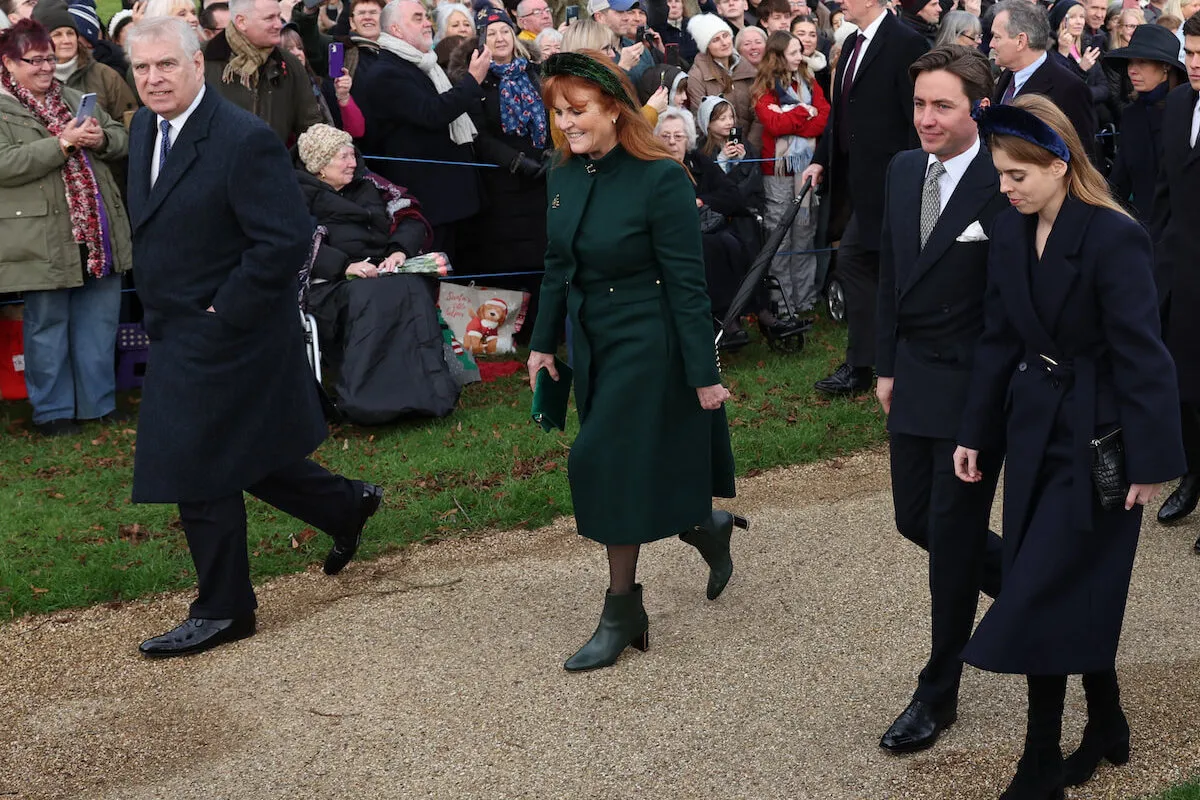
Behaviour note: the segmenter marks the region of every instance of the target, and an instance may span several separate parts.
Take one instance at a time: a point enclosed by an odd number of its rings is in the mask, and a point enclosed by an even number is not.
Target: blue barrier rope
[[[363,155],[362,158],[372,160],[378,160],[411,163],[429,164],[447,166],[463,166],[481,168],[503,168],[499,165],[473,162],[443,161],[437,160],[381,156]]]

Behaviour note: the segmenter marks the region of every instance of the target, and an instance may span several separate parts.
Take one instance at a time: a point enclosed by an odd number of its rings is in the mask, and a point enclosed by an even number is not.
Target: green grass
[[[130,504],[134,423],[107,428],[92,424],[80,437],[44,439],[28,433],[28,404],[0,403],[0,486],[0,612],[11,616],[131,599],[147,593],[192,587],[195,576],[174,506]],[[387,491],[384,508],[372,523],[362,551],[368,558],[414,542],[467,535],[486,528],[536,527],[571,511],[565,461],[578,424],[573,417],[567,432],[548,435],[527,420],[531,395],[520,374],[491,384],[468,386],[456,412],[447,419],[384,427],[335,429],[315,457],[333,470],[382,483]],[[828,457],[883,441],[882,417],[872,396],[829,402],[813,392],[811,385],[841,360],[845,329],[823,321],[802,353],[779,355],[757,342],[738,354],[725,357],[726,381],[736,396],[729,413],[739,474]],[[251,498],[249,502],[251,565],[255,580],[301,570],[322,558],[329,544],[323,535],[293,548],[292,536],[304,539],[304,525]],[[136,397],[122,398],[122,406],[136,411]]]
[[[1149,799],[1150,800],[1200,800],[1200,782],[1190,782],[1172,788],[1161,794]]]
[[[99,17],[106,28],[111,17],[116,13],[122,9],[122,5],[121,0],[97,0],[97,9]]]

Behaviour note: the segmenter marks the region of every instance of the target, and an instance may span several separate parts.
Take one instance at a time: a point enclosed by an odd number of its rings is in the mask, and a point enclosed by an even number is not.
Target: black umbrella
[[[762,280],[763,275],[769,267],[780,247],[783,239],[791,225],[812,185],[811,179],[806,179],[799,193],[794,199],[776,228],[768,237],[764,245],[750,266],[745,277],[734,296],[716,337],[716,343],[719,344],[725,329],[739,318],[749,300],[756,292]]]

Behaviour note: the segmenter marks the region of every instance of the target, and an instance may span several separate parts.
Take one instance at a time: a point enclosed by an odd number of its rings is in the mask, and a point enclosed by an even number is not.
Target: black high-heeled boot
[[[1090,780],[1100,762],[1105,759],[1117,767],[1127,763],[1130,756],[1130,729],[1126,718],[1120,706],[1117,675],[1114,671],[1087,673],[1082,676],[1088,711],[1088,719],[1079,748],[1065,760],[1064,769],[1065,785],[1078,786]]]
[[[648,647],[648,617],[644,608],[641,584],[634,584],[632,591],[624,594],[606,593],[604,607],[598,626],[591,639],[564,664],[566,671],[584,671],[610,666],[628,645],[644,652]]]
[[[1066,676],[1027,676],[1029,687],[1029,707],[1024,751],[1018,763],[1017,771],[1008,787],[1000,796],[1000,800],[1063,800],[1065,796],[1062,753],[1060,747],[1062,720],[1066,683]]]
[[[708,600],[715,600],[722,592],[733,574],[733,565],[730,549],[730,541],[733,528],[748,529],[749,523],[745,518],[725,511],[712,511],[710,518],[690,531],[678,535],[680,539],[696,548],[710,568],[710,574],[706,592]]]

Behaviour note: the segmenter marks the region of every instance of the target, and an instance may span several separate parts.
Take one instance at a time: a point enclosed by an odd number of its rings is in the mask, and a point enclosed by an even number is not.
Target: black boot
[[[1200,474],[1188,474],[1183,477],[1177,487],[1168,497],[1158,511],[1157,518],[1160,523],[1167,524],[1175,522],[1185,517],[1194,511],[1200,498]]]
[[[1079,748],[1065,760],[1064,771],[1065,785],[1078,786],[1090,780],[1102,759],[1118,766],[1128,762],[1130,753],[1130,728],[1119,703],[1119,685],[1115,671],[1087,673],[1082,676],[1088,711],[1088,719]]]
[[[1065,696],[1066,676],[1028,676],[1029,692],[1028,720],[1024,751],[1019,761],[1016,773],[1007,789],[1000,795],[1000,800],[1063,800],[1065,796],[1062,753],[1060,748],[1062,717]]]
[[[743,529],[748,529],[748,520],[725,511],[714,511],[708,520],[689,531],[679,535],[680,539],[696,548],[710,568],[710,574],[707,587],[707,598],[713,601],[721,594],[733,574],[733,565],[730,549],[730,541],[734,525]]]
[[[644,652],[648,646],[648,618],[642,602],[642,586],[635,583],[632,591],[624,594],[606,593],[603,612],[597,628],[591,639],[564,664],[566,671],[584,671],[611,666],[627,646],[632,646]]]

